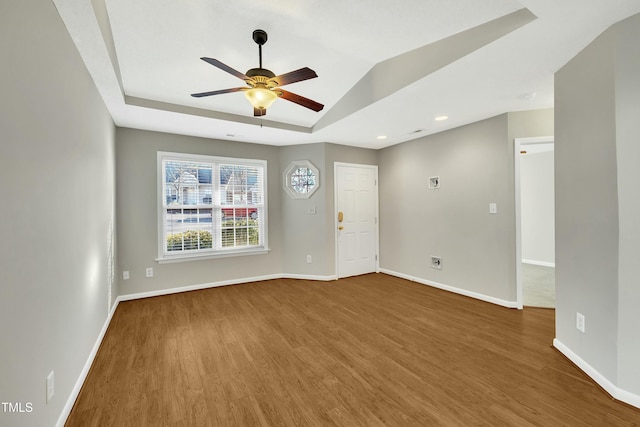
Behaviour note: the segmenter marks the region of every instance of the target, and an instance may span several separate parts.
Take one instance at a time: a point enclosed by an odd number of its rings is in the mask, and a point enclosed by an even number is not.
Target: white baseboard
[[[69,416],[86,378],[97,354],[99,348],[102,342],[112,318],[119,303],[119,297],[111,308],[100,332],[84,366],[78,378],[56,423],[56,427],[63,427],[65,424]]]
[[[283,274],[279,277],[283,278],[294,279],[304,280],[321,281],[331,281],[336,280],[339,278],[337,276],[333,275],[328,276],[312,275],[287,274]]]
[[[240,284],[281,278],[283,275],[277,274],[275,275],[269,275],[238,279],[234,279],[216,282],[178,287],[158,290],[146,292],[121,295],[117,298],[121,301],[126,301],[145,298],[172,294],[205,289],[216,287]]]
[[[533,260],[526,259],[522,259],[521,262],[524,263],[534,265],[547,267],[551,267],[555,268],[555,262],[549,262]]]
[[[556,338],[553,341],[553,346],[557,349],[587,375],[592,379],[610,395],[615,399],[638,408],[640,408],[640,396],[619,388],[585,361]]]
[[[431,281],[385,269],[380,269],[380,272],[422,284],[451,292],[473,298],[498,305],[509,308],[518,308],[517,301],[510,301],[501,299],[467,290]]]
[[[118,297],[118,301],[126,301],[145,298],[172,294],[205,289],[217,287],[233,285],[284,278],[307,280],[324,281],[335,280],[336,276],[317,276],[309,275],[287,274],[275,274],[271,275],[257,276],[246,278],[229,280],[202,284],[179,287],[146,292],[122,295]]]

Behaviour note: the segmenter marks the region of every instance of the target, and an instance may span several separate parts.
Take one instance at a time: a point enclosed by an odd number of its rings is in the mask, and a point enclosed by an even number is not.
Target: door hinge
[[[378,256],[376,253],[375,257],[375,261],[378,261]]]

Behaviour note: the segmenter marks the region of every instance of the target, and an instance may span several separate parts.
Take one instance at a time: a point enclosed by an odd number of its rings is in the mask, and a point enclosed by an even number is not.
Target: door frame
[[[520,153],[522,146],[527,145],[554,143],[554,136],[539,137],[514,138],[514,166],[515,210],[515,249],[516,295],[517,309],[523,309],[523,294],[522,271],[522,246],[521,213],[521,200]]]
[[[379,192],[378,169],[377,165],[340,162],[334,162],[334,183],[333,187],[334,199],[333,208],[334,206],[333,220],[332,222],[334,230],[334,252],[335,256],[334,260],[335,270],[335,277],[339,280],[339,256],[338,233],[338,220],[337,216],[338,208],[338,167],[355,167],[371,169],[374,171],[375,181],[375,225],[374,229],[375,237],[375,272],[379,273],[380,269],[379,248]]]

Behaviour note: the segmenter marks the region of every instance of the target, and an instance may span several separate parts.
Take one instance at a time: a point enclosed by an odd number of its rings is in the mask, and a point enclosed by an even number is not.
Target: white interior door
[[[369,273],[377,271],[378,235],[378,226],[377,221],[378,211],[377,166],[335,163],[335,187],[336,211],[335,216],[337,251],[337,274],[339,278]]]

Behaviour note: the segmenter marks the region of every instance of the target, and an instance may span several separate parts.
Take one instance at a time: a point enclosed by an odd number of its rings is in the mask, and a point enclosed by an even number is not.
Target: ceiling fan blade
[[[266,114],[266,109],[264,109],[254,108],[254,116],[257,117],[265,116]]]
[[[203,97],[222,94],[235,92],[244,90],[247,88],[241,87],[239,88],[234,88],[219,90],[206,92],[191,94],[191,96],[196,97]]]
[[[300,69],[283,74],[277,76],[270,79],[269,82],[274,82],[276,86],[282,86],[293,83],[310,79],[318,77],[316,72],[307,67],[305,67]]]
[[[310,109],[317,112],[321,111],[323,109],[324,105],[310,99],[301,96],[294,93],[279,89],[282,93],[281,98],[285,99],[289,101]]]
[[[249,79],[245,74],[238,71],[215,59],[206,57],[201,57],[202,60],[218,68],[243,80]]]

